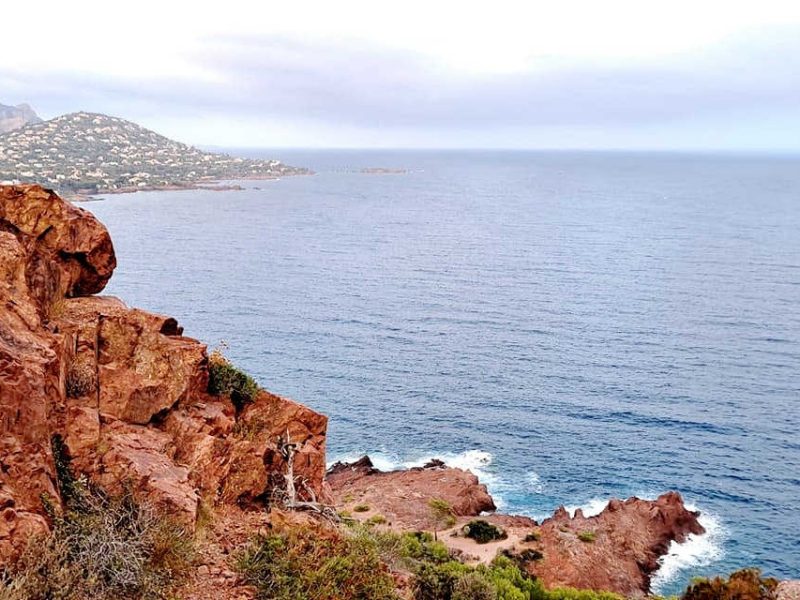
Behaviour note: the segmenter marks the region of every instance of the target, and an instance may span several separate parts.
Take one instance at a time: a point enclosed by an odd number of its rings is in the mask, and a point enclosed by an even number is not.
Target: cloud
[[[300,121],[329,127],[447,132],[546,127],[604,128],[649,126],[723,115],[794,113],[800,109],[800,28],[787,27],[741,33],[701,52],[686,52],[665,57],[625,61],[560,60],[549,56],[530,57],[527,70],[510,73],[483,73],[448,68],[426,55],[373,43],[343,39],[323,41],[278,35],[215,36],[180,58],[205,77],[127,77],[125,73],[98,75],[85,73],[0,71],[0,88],[13,91],[16,99],[31,100],[40,108],[55,111],[90,109],[135,118],[142,115],[260,119]]]

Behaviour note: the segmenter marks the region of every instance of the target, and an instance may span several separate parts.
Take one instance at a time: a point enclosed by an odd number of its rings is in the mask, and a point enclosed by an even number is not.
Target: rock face
[[[478,478],[469,471],[447,467],[439,461],[433,461],[424,467],[398,471],[383,472],[375,468],[367,456],[351,464],[336,463],[328,472],[327,480],[338,508],[352,511],[359,504],[370,508],[363,515],[381,515],[391,522],[394,528],[410,530],[429,529],[434,526],[429,501],[433,499],[443,499],[451,506],[455,516],[476,516],[483,512],[494,511],[496,507],[485,485],[479,483]]]
[[[572,517],[562,506],[538,528],[538,541],[528,546],[544,555],[540,559],[527,561],[526,568],[530,574],[540,578],[549,586],[565,586],[613,591],[628,597],[640,596],[649,592],[650,578],[659,566],[659,559],[666,554],[672,542],[683,543],[690,534],[701,534],[705,532],[698,520],[699,513],[688,511],[679,493],[669,492],[650,502],[634,497],[624,501],[612,500],[600,514],[586,518],[579,508]]]
[[[192,524],[200,501],[242,505],[265,504],[285,469],[276,441],[287,432],[298,448],[293,467],[303,494],[323,496],[327,418],[293,401],[263,391],[239,412],[228,398],[208,395],[208,359],[205,345],[183,335],[175,319],[130,308],[116,298],[93,296],[104,288],[116,264],[109,233],[93,216],[37,186],[0,186],[0,564],[17,553],[33,533],[47,530],[42,498],[61,504],[53,452],[53,439],[61,440],[73,469],[113,493],[129,485],[142,497]]]

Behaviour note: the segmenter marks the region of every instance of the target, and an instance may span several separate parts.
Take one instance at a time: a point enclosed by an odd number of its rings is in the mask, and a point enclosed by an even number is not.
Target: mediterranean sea
[[[675,488],[698,510],[709,533],[672,549],[654,585],[660,593],[675,593],[694,575],[720,573],[751,565],[780,578],[800,575],[800,162],[797,156],[564,152],[250,151],[249,156],[276,158],[317,171],[313,176],[242,182],[245,191],[181,191],[112,196],[86,206],[109,227],[120,263],[107,291],[139,307],[176,316],[189,334],[217,347],[271,391],[292,397],[330,416],[328,459],[353,459],[366,452],[383,468],[414,464],[434,456],[474,470],[488,486],[503,510],[543,518],[561,504],[598,511],[610,497],[651,496]],[[404,169],[404,173],[363,173],[373,167]]]

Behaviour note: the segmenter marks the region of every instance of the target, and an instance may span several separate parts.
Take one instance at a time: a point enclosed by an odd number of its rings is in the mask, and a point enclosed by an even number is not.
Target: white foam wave
[[[577,509],[581,509],[585,517],[591,517],[600,514],[605,509],[608,504],[608,499],[593,498],[583,504],[577,505],[569,505],[565,506],[566,510],[569,512],[570,516],[574,517]]]
[[[702,511],[698,521],[705,529],[707,533],[700,535],[690,534],[685,542],[681,544],[672,541],[667,553],[659,560],[660,566],[651,582],[651,588],[653,592],[658,594],[667,586],[675,581],[681,573],[687,570],[707,566],[723,556],[723,545],[726,534],[725,529],[717,517]],[[698,510],[694,505],[687,504],[688,510]]]
[[[545,488],[545,483],[541,479],[538,473],[532,471],[527,474],[527,481],[531,491],[534,493],[539,494],[543,493]]]

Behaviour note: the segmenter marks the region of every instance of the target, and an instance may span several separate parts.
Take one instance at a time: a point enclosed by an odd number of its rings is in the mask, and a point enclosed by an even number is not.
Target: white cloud
[[[796,117],[799,72],[797,34],[800,29],[800,3],[772,0],[749,2],[705,0],[659,2],[635,0],[521,2],[407,1],[400,3],[362,2],[258,2],[235,0],[212,4],[145,0],[113,3],[92,1],[15,3],[3,7],[5,51],[0,53],[0,102],[32,101],[47,116],[80,108],[114,113],[166,128],[166,132],[197,143],[304,144],[308,138],[353,144],[378,138],[391,144],[428,144],[447,135],[451,146],[470,140],[534,139],[548,131],[561,131],[561,139],[629,140],[628,128],[695,127],[698,116],[749,115],[748,135],[759,137],[753,123],[760,113]]]

